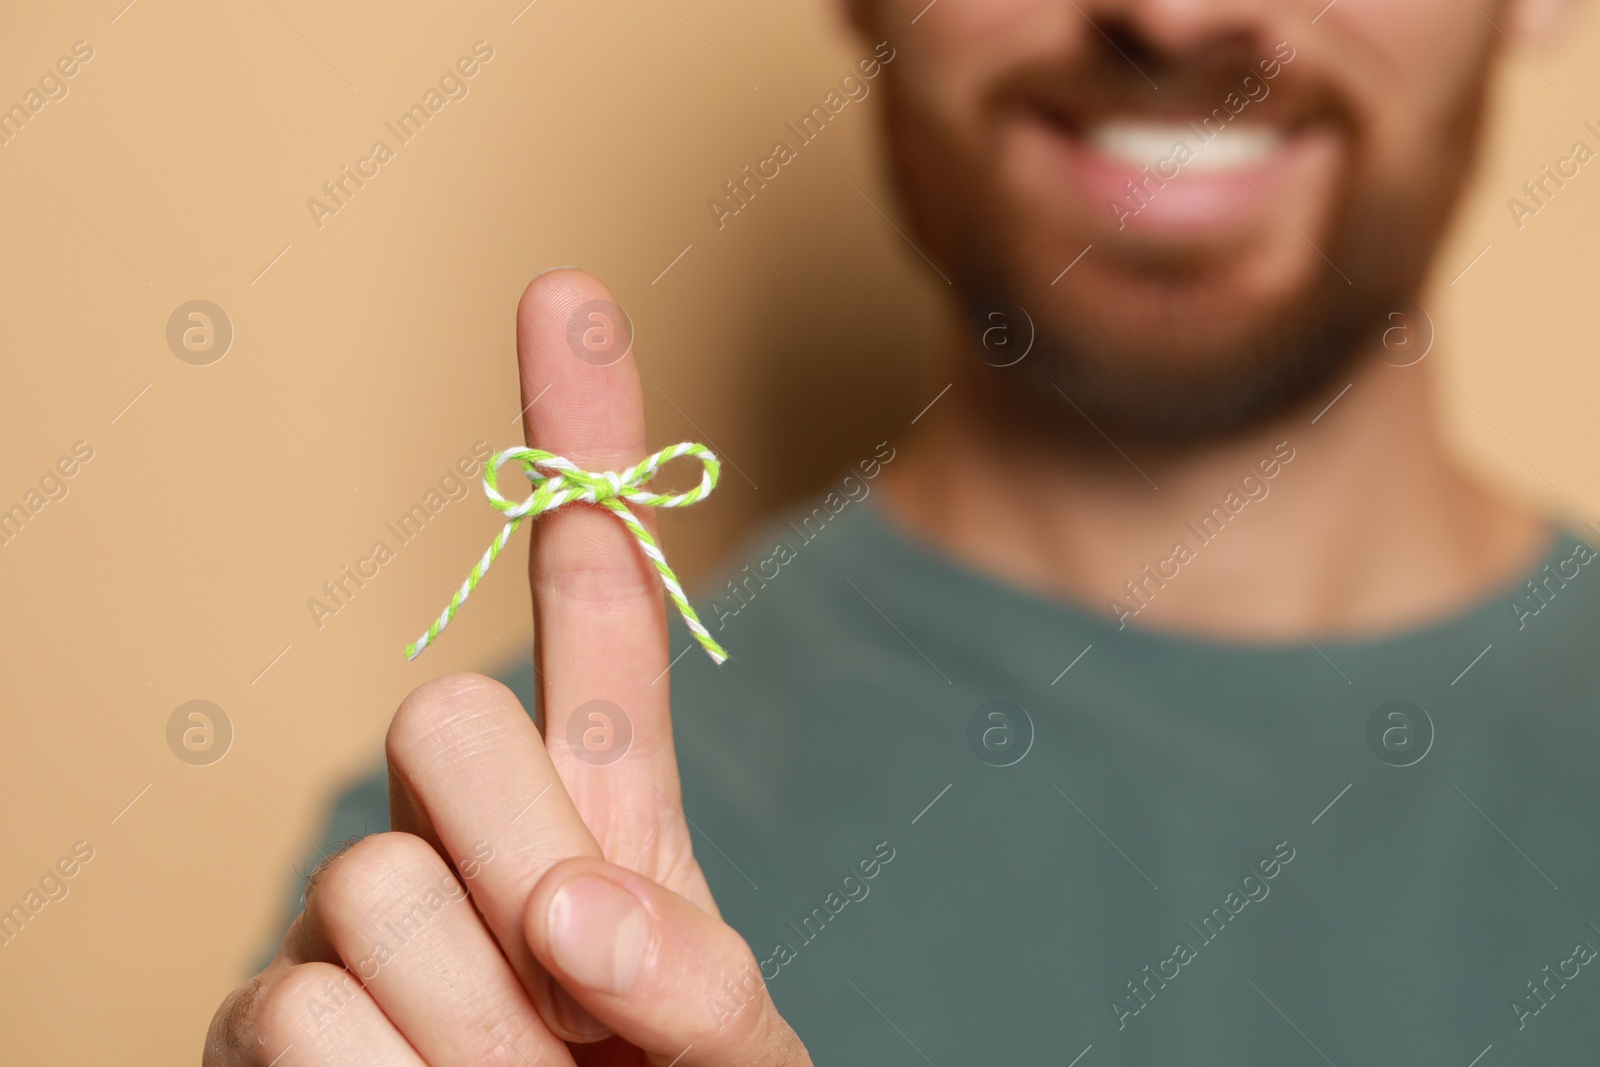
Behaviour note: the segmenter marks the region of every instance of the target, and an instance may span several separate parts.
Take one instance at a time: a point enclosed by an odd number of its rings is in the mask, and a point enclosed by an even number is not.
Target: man
[[[1600,568],[1590,547],[1471,479],[1446,454],[1431,414],[1427,315],[1413,303],[1474,154],[1491,68],[1506,40],[1535,38],[1562,12],[1560,0],[1317,0],[858,0],[849,10],[866,41],[891,41],[897,58],[882,71],[890,153],[919,249],[960,294],[945,359],[951,384],[909,439],[899,425],[820,502],[756,540],[703,613],[733,659],[717,669],[667,622],[658,580],[613,515],[576,506],[539,519],[531,560],[540,669],[499,683],[458,675],[422,687],[398,711],[388,740],[390,832],[367,837],[319,868],[276,959],[220,1008],[206,1048],[209,1064],[810,1063],[1591,1063],[1600,1044],[1596,737]],[[572,357],[566,320],[605,289],[567,270],[532,284],[518,311],[519,357],[529,439],[590,469],[620,469],[647,453],[633,357],[602,367]],[[329,839],[384,824],[382,778],[344,801]]]

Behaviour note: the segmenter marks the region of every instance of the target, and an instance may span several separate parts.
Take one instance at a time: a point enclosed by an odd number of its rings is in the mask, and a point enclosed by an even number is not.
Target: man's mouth
[[[1147,166],[1162,174],[1163,161],[1172,159],[1166,170],[1187,174],[1221,174],[1245,172],[1264,166],[1288,139],[1283,128],[1257,123],[1232,123],[1222,128],[1208,141],[1200,141],[1206,129],[1198,124],[1121,118],[1097,123],[1090,128],[1083,140],[1090,151],[1114,163],[1123,163],[1135,168]],[[1175,146],[1181,143],[1195,149],[1193,157],[1182,164],[1173,159]]]
[[[1031,156],[1044,165],[1045,179],[1054,190],[1052,197],[1069,196],[1073,213],[1095,215],[1109,231],[1159,243],[1233,243],[1269,224],[1282,224],[1277,205],[1294,203],[1300,197],[1290,186],[1328,189],[1325,170],[1336,166],[1339,139],[1330,125],[1300,120],[1249,101],[1236,112],[1223,108],[1154,114],[1133,111],[1069,116],[1050,108],[1038,109],[1026,124]]]

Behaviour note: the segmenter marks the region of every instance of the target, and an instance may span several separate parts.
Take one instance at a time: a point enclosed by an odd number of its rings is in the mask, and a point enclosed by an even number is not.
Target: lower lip
[[[1170,158],[1144,170],[1129,162],[1102,153],[1053,125],[1039,121],[1046,151],[1056,172],[1109,229],[1154,237],[1193,238],[1223,236],[1277,215],[1272,203],[1275,191],[1308,176],[1329,136],[1310,128],[1285,137],[1268,156],[1254,164],[1222,171],[1201,171]],[[1183,140],[1200,156],[1205,151],[1204,140],[1194,133]],[[1138,191],[1137,197],[1128,190],[1130,181]]]

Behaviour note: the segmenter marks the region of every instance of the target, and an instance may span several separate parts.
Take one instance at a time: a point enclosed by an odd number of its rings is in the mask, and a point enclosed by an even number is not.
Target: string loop
[[[486,499],[507,521],[440,615],[423,635],[405,648],[406,660],[413,660],[438,637],[478,585],[522,521],[573,503],[589,503],[607,508],[626,526],[660,577],[666,591],[689,628],[714,663],[721,664],[728,656],[697,616],[657,542],[628,505],[662,508],[684,507],[698,502],[710,494],[720,475],[720,462],[712,451],[701,444],[685,442],[662,449],[623,471],[591,472],[552,452],[526,447],[508,448],[493,455],[486,466],[482,480]],[[700,459],[703,474],[698,485],[682,493],[657,493],[648,484],[663,465],[684,456]],[[500,491],[499,468],[514,459],[534,489],[524,501],[509,501]]]

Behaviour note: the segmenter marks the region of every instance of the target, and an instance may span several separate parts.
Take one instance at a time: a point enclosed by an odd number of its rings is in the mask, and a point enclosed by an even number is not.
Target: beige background
[[[494,666],[529,641],[528,594],[515,562],[489,581],[443,642],[416,665],[399,657],[497,527],[478,494],[452,504],[319,631],[305,604],[478,441],[518,444],[511,311],[534,269],[575,262],[607,279],[636,321],[654,442],[706,439],[734,463],[712,503],[664,519],[671,557],[693,578],[759,517],[892,436],[938,391],[916,355],[934,331],[939,287],[861,193],[893,213],[873,148],[874,104],[854,105],[720,233],[705,202],[869,50],[847,39],[822,0],[762,6],[719,0],[497,0],[432,10],[268,0],[222,5],[189,0],[108,0],[87,5],[30,5],[0,36],[0,105],[18,99],[79,39],[96,54],[0,154],[5,250],[0,272],[0,342],[6,355],[0,507],[9,507],[81,439],[96,455],[0,554],[4,691],[0,908],[10,908],[80,839],[96,856],[0,955],[0,1061],[156,1065],[194,1060],[211,1010],[259,949],[334,787],[374,758],[391,709],[412,685],[449,669]],[[1504,201],[1600,118],[1600,24],[1588,13],[1558,46],[1509,58],[1488,157],[1427,304],[1438,322],[1439,407],[1460,447],[1496,476],[1583,518],[1600,517],[1593,249],[1600,232],[1600,169],[1589,168],[1518,233]],[[319,231],[304,204],[480,39],[495,50],[469,87]],[[164,341],[168,315],[194,297],[223,306],[237,333],[227,357],[206,368],[180,363]],[[208,768],[182,764],[165,744],[168,715],[196,697],[220,704],[236,728],[231,752]]]

